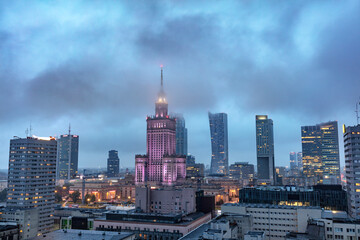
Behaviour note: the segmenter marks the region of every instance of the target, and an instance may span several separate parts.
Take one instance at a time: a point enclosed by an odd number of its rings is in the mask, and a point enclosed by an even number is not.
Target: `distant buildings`
[[[118,151],[114,150],[110,150],[109,152],[109,156],[107,160],[107,176],[110,177],[117,177],[119,174],[119,169],[120,161],[118,155]]]
[[[227,113],[217,113],[213,114],[208,112],[210,128],[211,142],[212,153],[211,162],[210,174],[215,175],[228,175],[228,163],[229,159],[228,152],[228,136],[227,117]]]
[[[149,183],[157,185],[157,184],[172,185],[181,179],[185,179],[186,175],[186,156],[176,155],[176,120],[168,115],[168,105],[163,88],[163,71],[161,68],[161,88],[155,106],[155,116],[147,116],[147,151],[146,155],[135,155],[135,178],[136,184],[142,184]]]
[[[308,181],[306,185],[314,185],[318,183],[329,184],[340,184],[340,167],[339,154],[338,131],[338,125],[336,120],[331,122],[323,123],[312,126],[301,126],[302,146],[303,172]]]
[[[273,126],[273,122],[270,118],[269,120],[267,115],[256,115],[256,135],[257,157],[257,168],[258,174],[257,176],[259,180],[269,180],[270,184],[274,184],[275,180],[275,176],[274,153],[274,141]]]
[[[360,204],[359,200],[360,184],[360,125],[354,126],[349,126],[347,127],[343,126],[344,145],[345,157],[346,179],[346,186],[348,197],[348,203],[349,215],[354,218],[360,219]]]
[[[37,208],[39,216],[38,229],[38,233],[41,234],[48,232],[53,228],[53,214],[54,210],[56,167],[57,142],[54,138],[26,137],[28,138],[15,138],[10,140],[10,146],[8,178],[7,209],[14,208],[22,209]]]
[[[79,135],[71,135],[69,130],[69,134],[61,135],[59,139],[57,139],[58,144],[57,149],[57,179],[63,179],[65,180],[74,179],[78,173],[78,169],[79,139]]]
[[[229,175],[234,178],[241,179],[253,179],[254,177],[254,165],[247,162],[237,162],[235,163],[230,165],[229,171]]]
[[[296,152],[290,152],[290,169],[293,170],[298,168],[297,160],[297,156]]]
[[[176,122],[176,154],[179,155],[187,155],[188,153],[187,129],[185,126],[185,120],[182,114],[176,113],[172,113],[170,117],[175,118]]]
[[[195,178],[199,177],[200,178],[204,177],[204,164],[200,163],[195,163],[193,164],[187,164],[186,167],[186,177],[189,178]]]
[[[303,167],[303,157],[302,152],[298,152],[297,155],[297,160],[298,168],[300,171]]]

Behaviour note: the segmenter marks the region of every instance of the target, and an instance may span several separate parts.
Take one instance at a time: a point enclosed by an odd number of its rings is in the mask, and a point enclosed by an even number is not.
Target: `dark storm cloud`
[[[351,122],[346,113],[351,111],[360,88],[358,64],[360,60],[359,33],[355,28],[360,24],[359,5],[356,1],[291,1],[262,2],[258,1],[157,1],[143,2],[135,1],[113,2],[38,2],[25,6],[19,1],[0,5],[0,111],[4,113],[0,119],[0,124],[6,137],[0,140],[0,155],[3,163],[7,163],[8,140],[11,136],[22,134],[31,120],[39,135],[61,134],[65,132],[69,122],[81,137],[80,166],[105,166],[104,160],[109,149],[118,149],[124,166],[134,166],[134,153],[145,153],[145,117],[154,112],[154,102],[159,86],[159,65],[164,64],[165,87],[168,97],[170,111],[184,113],[189,131],[189,149],[201,162],[209,162],[210,156],[207,111],[226,111],[229,115],[230,129],[230,162],[244,160],[255,163],[254,114],[268,113],[274,120],[276,131],[276,152],[279,164],[286,165],[289,151],[299,151],[299,130],[301,125],[334,119]]]

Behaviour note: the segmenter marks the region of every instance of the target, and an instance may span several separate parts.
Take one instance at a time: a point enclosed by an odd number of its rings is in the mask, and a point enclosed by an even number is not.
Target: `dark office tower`
[[[9,166],[8,175],[7,207],[21,209],[38,209],[39,216],[38,229],[38,234],[46,233],[53,229],[54,220],[53,219],[54,210],[55,190],[56,165],[57,145],[57,141],[53,138],[28,137],[26,138],[15,138],[10,141]]]
[[[329,184],[340,184],[340,170],[339,155],[338,132],[338,128],[337,121],[333,121],[331,122],[323,123],[312,126],[305,126],[301,127],[302,141],[302,146],[303,172],[307,180],[307,185],[314,185],[318,183]]]
[[[259,180],[268,180],[273,186],[275,178],[274,153],[274,145],[273,126],[273,122],[270,118],[269,120],[267,115],[256,115],[256,134],[257,156],[257,166],[258,176],[257,174]]]
[[[182,114],[177,113],[173,113],[172,112],[171,117],[175,118],[176,122],[176,154],[179,155],[187,155],[188,151],[187,138],[187,129],[185,126],[185,120]]]
[[[348,212],[351,217],[358,219],[360,219],[360,204],[359,200],[360,184],[360,171],[357,169],[360,169],[360,125],[354,126],[345,127],[345,125],[343,125],[344,146],[345,156],[346,180],[346,188],[348,196]]]
[[[72,135],[69,129],[69,134],[60,135],[60,138],[57,139],[58,143],[57,162],[57,179],[62,179],[67,180],[74,179],[78,173],[78,163],[79,135]]]
[[[292,170],[297,169],[297,154],[294,152],[290,152],[290,169]]]
[[[298,152],[297,155],[297,160],[298,168],[299,170],[303,168],[303,159],[302,161],[303,157],[302,152]]]
[[[228,175],[228,138],[227,117],[227,113],[217,113],[213,114],[209,112],[208,114],[209,118],[210,129],[211,139],[211,144],[212,152],[211,163],[210,174],[215,175]]]
[[[114,150],[110,150],[109,152],[109,156],[107,162],[107,176],[110,177],[117,177],[119,174],[119,169],[120,161],[118,155],[118,151]]]

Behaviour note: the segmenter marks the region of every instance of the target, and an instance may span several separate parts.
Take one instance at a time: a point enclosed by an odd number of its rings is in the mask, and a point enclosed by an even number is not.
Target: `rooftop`
[[[281,209],[319,209],[320,211],[321,207],[317,206],[298,206],[280,205],[265,204],[247,203],[226,203],[221,206],[236,206],[243,207],[258,208],[262,208]]]
[[[135,234],[134,233],[124,232],[116,232],[104,231],[82,230],[69,229],[65,230],[57,230],[31,239],[34,240],[45,240],[43,239],[50,240],[71,240],[75,239],[80,240],[82,239],[87,240],[121,240],[126,239],[131,236]]]

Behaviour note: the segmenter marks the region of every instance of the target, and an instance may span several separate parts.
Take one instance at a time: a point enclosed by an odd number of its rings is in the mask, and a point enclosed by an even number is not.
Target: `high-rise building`
[[[293,170],[297,168],[298,167],[297,162],[297,154],[294,152],[290,152],[290,169]]]
[[[78,152],[79,146],[79,135],[72,135],[69,129],[69,134],[65,134],[60,136],[57,140],[58,144],[57,149],[58,149],[57,156],[57,179],[63,179],[67,180],[74,179],[78,173],[78,158],[79,150]]]
[[[176,154],[179,155],[186,155],[188,154],[187,135],[187,129],[185,126],[185,120],[182,114],[176,113],[172,113],[170,117],[175,118],[176,122]]]
[[[340,167],[339,154],[338,131],[337,121],[333,121],[315,125],[315,126],[301,126],[302,147],[303,172],[307,180],[307,185],[314,185],[318,183],[329,184],[340,184]]]
[[[118,151],[114,150],[110,150],[109,152],[109,156],[107,160],[107,176],[110,177],[117,177],[119,174],[119,169],[120,161],[118,155]]]
[[[215,175],[228,175],[228,163],[229,159],[228,152],[228,136],[227,117],[226,113],[213,113],[208,112],[210,128],[211,142],[212,153],[211,162],[210,174]]]
[[[344,145],[345,157],[346,179],[346,186],[348,197],[348,212],[351,217],[358,219],[360,219],[360,203],[359,199],[360,187],[360,130],[360,123],[356,126],[349,126],[347,127],[343,126]]]
[[[147,117],[147,155],[136,155],[135,160],[135,178],[136,184],[149,183],[171,185],[177,182],[178,180],[186,178],[186,157],[177,155],[176,152],[176,120],[168,115],[168,103],[163,88],[163,71],[161,67],[161,88],[155,106],[155,115]]]
[[[257,165],[258,179],[263,180],[269,180],[270,184],[274,184],[275,178],[274,152],[274,142],[273,127],[273,123],[272,119],[268,119],[268,115],[256,115],[256,135],[257,157]]]
[[[298,168],[300,171],[303,167],[303,159],[302,152],[298,152],[297,155],[297,160]]]
[[[8,180],[7,205],[8,208],[28,209],[37,208],[39,216],[38,231],[39,234],[49,232],[53,227],[53,220],[55,193],[56,164],[57,148],[57,141],[53,138],[28,137],[26,138],[15,138],[10,141]]]

